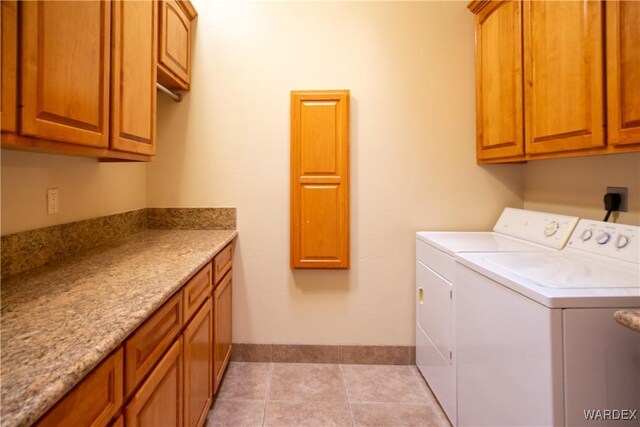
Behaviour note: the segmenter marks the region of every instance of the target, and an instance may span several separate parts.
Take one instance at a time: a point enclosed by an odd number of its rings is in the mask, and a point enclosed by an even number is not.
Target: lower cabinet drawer
[[[183,377],[182,338],[180,337],[170,348],[131,399],[125,410],[125,423],[127,427],[182,426],[183,414]]]
[[[186,324],[190,318],[194,315],[200,306],[211,293],[212,279],[212,263],[207,263],[205,267],[204,267],[189,280],[184,286],[183,291],[184,323]]]
[[[123,402],[123,351],[120,347],[98,366],[81,382],[36,423],[37,426],[89,426],[96,427],[109,425],[114,416],[118,414]]]
[[[213,261],[214,277],[213,283],[218,284],[219,282],[231,268],[233,259],[234,242],[231,242],[219,253],[215,257]]]
[[[172,297],[130,336],[125,342],[125,393],[127,397],[131,394],[149,372],[178,335],[183,325],[183,302],[181,290]]]

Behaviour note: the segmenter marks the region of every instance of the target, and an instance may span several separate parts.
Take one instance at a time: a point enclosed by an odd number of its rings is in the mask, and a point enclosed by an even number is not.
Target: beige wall
[[[146,207],[145,193],[146,169],[145,164],[125,163],[100,163],[95,159],[91,159],[57,155],[40,154],[7,150],[1,150],[1,229],[2,235],[131,210]],[[47,215],[46,194],[48,188],[59,188],[59,213],[55,215]]]
[[[194,1],[199,14],[196,34],[192,90],[179,105],[159,95],[158,127],[159,145],[157,162],[147,167],[147,202],[149,206],[237,206],[239,241],[234,275],[234,341],[266,343],[359,344],[411,345],[414,341],[414,232],[427,229],[485,229],[491,226],[504,206],[522,207],[522,165],[500,165],[480,167],[475,164],[474,135],[473,17],[462,2],[212,2]],[[352,267],[350,271],[289,271],[289,91],[296,89],[324,89],[351,89],[351,211]]]
[[[609,221],[640,225],[640,153],[623,154],[548,160],[531,161],[524,167],[524,208],[529,209],[561,213],[597,220],[602,220],[605,214],[603,200],[607,187],[628,187],[628,212],[613,213]]]

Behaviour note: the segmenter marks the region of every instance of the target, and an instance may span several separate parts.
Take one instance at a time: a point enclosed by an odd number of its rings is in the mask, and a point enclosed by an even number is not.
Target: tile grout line
[[[351,402],[349,398],[348,392],[345,379],[343,370],[343,366],[342,364],[338,364],[344,391],[345,392],[345,396],[347,403],[352,427],[355,427],[355,423],[351,406]]]
[[[270,391],[272,382],[273,372],[274,367],[272,362],[270,362],[269,365],[269,373],[267,387],[265,395],[265,402],[263,411],[262,418],[261,426],[264,427],[266,419],[266,415],[267,407],[269,399]]]
[[[417,377],[418,373],[413,369],[409,366],[408,368],[411,372],[421,391],[427,399],[433,411],[439,420],[441,425],[444,426],[450,425],[450,423],[442,418],[442,416],[435,406],[434,403],[428,393],[425,391],[420,379]],[[429,388],[428,384],[425,385]],[[426,384],[426,379],[425,382]]]

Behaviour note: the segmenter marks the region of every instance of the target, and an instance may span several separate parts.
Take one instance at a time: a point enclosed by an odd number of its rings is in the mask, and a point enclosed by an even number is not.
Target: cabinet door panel
[[[18,25],[17,2],[13,0],[2,0],[1,5],[1,62],[2,72],[0,92],[1,98],[1,118],[0,123],[2,131],[12,132],[16,132],[17,83],[17,65],[18,55],[17,51],[18,37]]]
[[[183,425],[183,392],[182,383],[183,379],[182,344],[182,338],[179,338],[171,347],[157,365],[139,389],[133,396],[125,411],[125,424],[129,427],[174,427]]]
[[[606,1],[607,35],[607,74],[608,118],[608,144],[614,147],[636,144],[640,144],[640,2],[634,1]]]
[[[321,185],[301,185],[300,214],[302,226],[301,231],[301,260],[309,260],[340,263],[340,224],[341,220],[340,215],[341,186],[333,184]]]
[[[524,151],[522,65],[521,14],[521,5],[519,1],[490,2],[476,17],[476,79],[477,155],[478,160],[523,156]]]
[[[291,102],[291,268],[349,268],[349,91],[293,91]]]
[[[83,145],[102,147],[108,147],[110,53],[111,5],[106,1],[22,1],[22,86],[21,133],[25,135]]]
[[[604,147],[604,115],[603,89],[602,2],[582,0],[554,2],[530,1],[524,2],[525,119],[525,134],[526,152],[533,155],[538,154]]]
[[[184,342],[184,394],[185,398],[184,417],[184,427],[201,427],[205,422],[213,393],[213,351],[212,328],[213,324],[212,301],[209,297],[206,302],[183,332]]]
[[[233,270],[231,270],[214,290],[214,373],[215,377],[214,384],[214,392],[217,392],[219,386],[230,357],[232,348],[232,274]]]
[[[174,0],[163,0],[161,4],[160,19],[160,36],[158,70],[158,81],[165,86],[171,88],[188,90],[190,85],[190,72],[191,48],[190,44],[191,34],[191,21],[195,16],[195,12],[190,5],[186,6],[184,2],[181,4]],[[190,10],[188,15],[182,6]]]
[[[121,348],[109,356],[44,416],[35,424],[39,427],[52,426],[107,426],[120,409],[123,402],[123,352]]]
[[[141,1],[115,1],[113,5],[114,18],[113,33],[114,46],[113,53],[112,96],[112,135],[111,148],[124,151],[150,155],[155,153],[156,113],[156,86],[157,16],[157,2]]]

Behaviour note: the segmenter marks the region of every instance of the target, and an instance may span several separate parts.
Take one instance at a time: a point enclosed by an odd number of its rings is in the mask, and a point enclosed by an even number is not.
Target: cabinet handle
[[[420,304],[422,305],[424,302],[424,292],[422,287],[418,288],[418,299]]]

